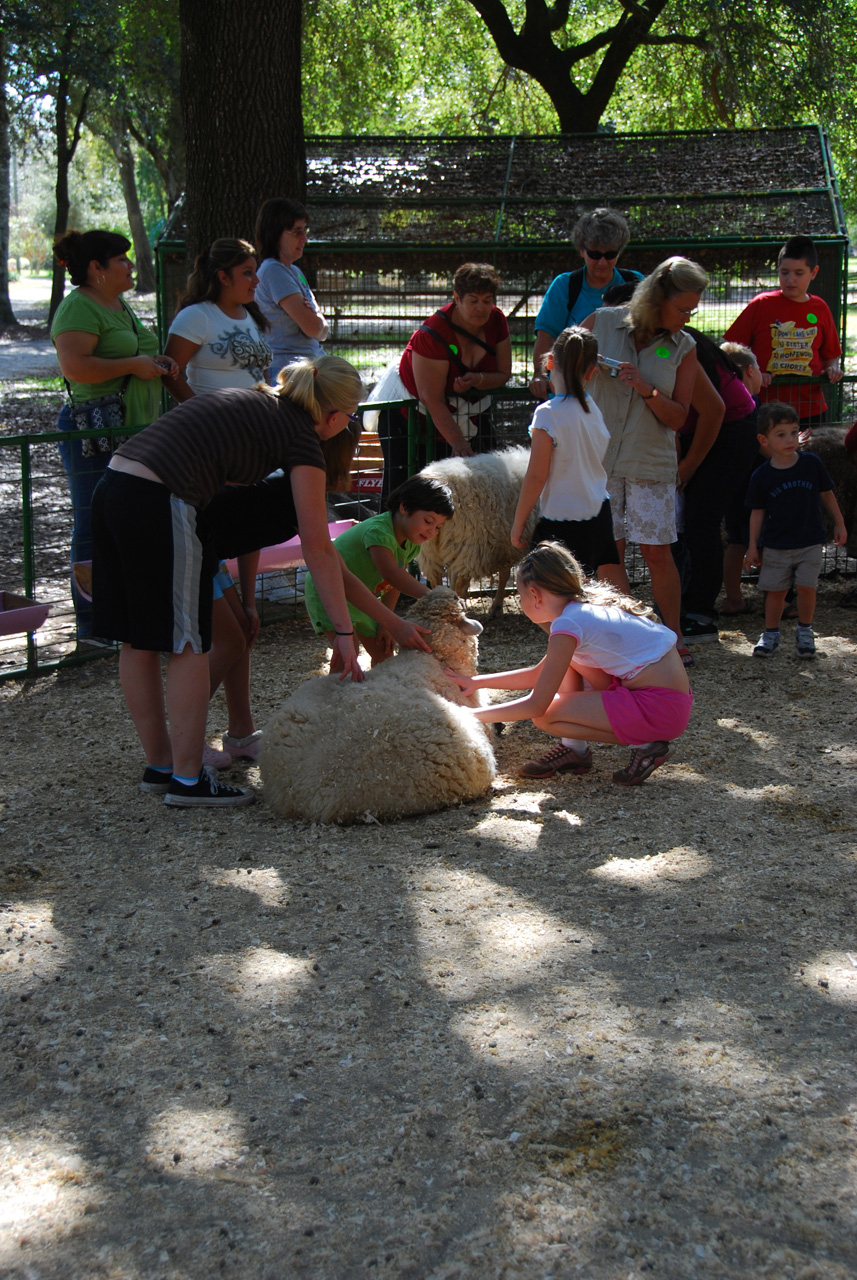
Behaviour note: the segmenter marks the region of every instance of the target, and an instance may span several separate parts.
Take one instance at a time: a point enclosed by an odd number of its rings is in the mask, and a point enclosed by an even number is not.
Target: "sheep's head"
[[[407,613],[408,619],[420,626],[429,628],[431,633],[427,638],[433,654],[443,665],[465,674],[475,674],[477,668],[478,636],[484,629],[478,620],[467,615],[464,604],[449,587],[436,587],[415,603]]]

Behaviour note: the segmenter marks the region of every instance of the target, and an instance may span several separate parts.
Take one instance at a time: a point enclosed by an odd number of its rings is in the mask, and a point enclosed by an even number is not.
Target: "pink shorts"
[[[693,694],[659,687],[628,689],[616,677],[602,695],[605,712],[618,742],[624,744],[643,745],[653,741],[672,741],[683,733],[689,722],[693,701]]]

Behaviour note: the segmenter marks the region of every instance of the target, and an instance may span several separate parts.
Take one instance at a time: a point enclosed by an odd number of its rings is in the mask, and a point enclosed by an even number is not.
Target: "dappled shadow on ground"
[[[672,762],[641,788],[620,791],[608,779],[625,752],[598,747],[592,775],[519,783],[514,765],[541,744],[533,730],[518,725],[501,740],[498,787],[481,803],[407,822],[342,830],[280,822],[262,803],[245,812],[176,814],[134,791],[138,762],[110,667],[0,691],[4,954],[3,1210],[9,1230],[0,1257],[9,1276],[153,1278],[387,1276],[777,1277],[854,1275],[853,1008],[857,979],[854,904],[854,643],[841,637],[816,666],[745,662],[746,638],[737,630],[699,656],[694,723]],[[317,659],[287,631],[262,636],[255,688],[271,702]],[[531,640],[513,618],[485,636],[491,667]]]

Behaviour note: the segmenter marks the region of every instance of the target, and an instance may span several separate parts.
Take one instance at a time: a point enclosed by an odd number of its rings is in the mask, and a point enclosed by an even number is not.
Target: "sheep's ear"
[[[483,632],[483,625],[476,619],[463,614],[455,624],[467,635],[477,636]]]

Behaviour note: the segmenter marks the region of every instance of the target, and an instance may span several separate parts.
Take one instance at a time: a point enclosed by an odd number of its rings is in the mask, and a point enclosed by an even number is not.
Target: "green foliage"
[[[545,92],[533,81],[502,62],[479,15],[466,0],[438,0],[430,5],[421,0],[372,0],[358,9],[346,0],[308,0],[305,5],[303,83],[305,131],[309,133],[460,133],[541,131],[556,127],[556,118]]]
[[[857,210],[857,111],[853,89],[857,26],[856,0],[779,0],[669,0],[629,60],[601,117],[601,126],[643,130],[733,127],[821,122],[829,129],[847,208]],[[409,133],[552,132],[560,128],[555,104],[534,76],[503,61],[474,0],[369,0],[359,7],[342,0],[306,0],[303,77],[306,132]],[[586,95],[604,61],[607,35],[629,9],[626,0],[570,0],[567,20],[549,34],[554,47],[571,55],[567,83]],[[540,0],[508,0],[505,8],[515,32],[521,32],[528,14],[537,12]]]

